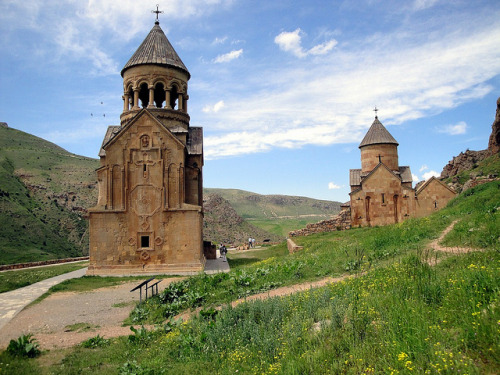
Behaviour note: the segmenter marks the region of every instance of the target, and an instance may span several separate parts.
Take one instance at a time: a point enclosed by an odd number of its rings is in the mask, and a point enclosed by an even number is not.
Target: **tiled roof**
[[[403,183],[413,182],[413,179],[411,171],[409,166],[399,166],[399,171],[402,182]]]
[[[104,137],[101,148],[98,157],[102,157],[106,156],[106,153],[103,147],[106,144],[120,131],[121,127],[119,126],[109,126]]]
[[[370,145],[377,144],[394,144],[398,145],[398,143],[387,130],[378,119],[376,116],[373,123],[360,144],[359,148]]]
[[[357,186],[361,185],[361,169],[350,169],[350,186]]]
[[[156,21],[155,25],[142,43],[121,71],[122,77],[125,71],[125,70],[131,67],[139,65],[150,64],[160,65],[178,68],[186,72],[190,76],[189,72],[172,46],[163,31]]]

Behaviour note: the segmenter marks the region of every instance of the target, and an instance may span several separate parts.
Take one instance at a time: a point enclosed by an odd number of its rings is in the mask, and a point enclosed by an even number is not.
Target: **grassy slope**
[[[59,258],[70,256],[77,256],[87,252],[87,223],[82,214],[82,208],[93,205],[95,198],[95,182],[94,169],[99,165],[97,160],[73,155],[53,144],[35,136],[10,128],[0,128],[0,263],[8,263]]]
[[[329,286],[287,297],[249,303],[218,312],[207,310],[189,323],[180,325],[174,324],[156,331],[140,331],[131,338],[115,339],[111,345],[92,350],[77,348],[63,353],[64,359],[47,368],[38,366],[61,354],[53,352],[44,355],[40,361],[17,361],[5,354],[1,355],[0,361],[11,365],[11,373],[30,366],[38,373],[154,373],[199,374],[260,373],[272,374],[371,373],[497,373],[500,368],[500,336],[498,332],[500,287],[499,209],[500,203],[500,181],[476,187],[454,200],[449,207],[429,217],[380,228],[364,228],[342,232],[320,234],[299,239],[305,250],[290,256],[282,246],[267,251],[270,258],[242,263],[229,274],[194,277],[175,286],[177,296],[170,305],[188,300],[195,305],[201,300],[206,309],[230,296],[260,290],[274,280],[282,285],[339,273],[367,271],[366,275]],[[443,260],[432,268],[425,262],[434,255],[427,253],[426,244],[455,219],[472,226],[483,235],[468,238],[469,246],[482,246],[486,251],[457,256],[439,255]],[[446,239],[450,245],[462,245],[463,238],[454,236],[454,229]],[[495,224],[491,226],[475,226],[478,218]],[[151,308],[159,302],[152,301],[140,309]]]
[[[287,236],[289,231],[305,227],[307,224],[327,219],[336,214],[340,211],[340,203],[303,197],[276,195],[261,195],[241,190],[233,189],[222,189],[204,188],[205,193],[217,193],[227,200],[240,216],[249,221],[254,225],[265,230],[283,237]]]

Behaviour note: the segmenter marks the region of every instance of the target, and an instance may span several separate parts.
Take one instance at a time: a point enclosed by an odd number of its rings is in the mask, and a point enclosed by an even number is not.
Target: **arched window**
[[[128,90],[128,98],[127,109],[130,110],[134,105],[134,93],[131,85]]]
[[[155,104],[157,108],[162,108],[162,104],[165,100],[165,91],[163,83],[157,83],[154,90],[154,98]]]
[[[146,108],[148,106],[149,102],[149,93],[148,84],[146,83],[142,83],[140,86],[139,97],[140,103],[141,101],[141,106],[142,108]]]

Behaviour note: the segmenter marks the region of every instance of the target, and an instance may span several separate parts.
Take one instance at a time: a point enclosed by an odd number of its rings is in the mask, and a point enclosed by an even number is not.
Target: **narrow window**
[[[382,193],[382,202],[384,205],[385,201],[385,195],[386,194]]]
[[[141,236],[141,248],[149,248],[150,246],[150,237],[148,236]]]
[[[437,208],[437,201],[434,202],[434,207]]]
[[[143,164],[143,172],[146,172],[147,170],[146,164]]]

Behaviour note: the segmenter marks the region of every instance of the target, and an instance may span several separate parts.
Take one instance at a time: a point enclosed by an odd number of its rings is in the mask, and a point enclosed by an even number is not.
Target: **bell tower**
[[[89,210],[90,234],[90,262],[88,274],[95,275],[173,274],[192,274],[203,270],[205,259],[203,252],[203,199],[202,194],[203,132],[201,127],[191,127],[187,109],[189,72],[160,27],[158,17],[160,12],[157,8],[155,24],[142,43],[122,69],[124,103],[119,126],[109,126],[99,153],[101,166],[97,171],[99,194],[97,205]]]

